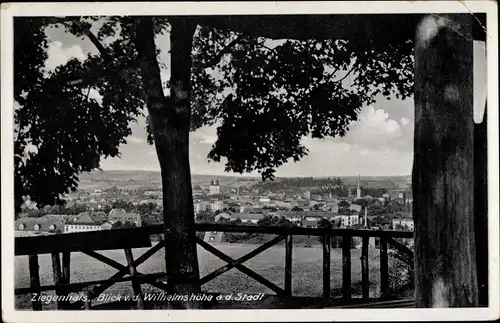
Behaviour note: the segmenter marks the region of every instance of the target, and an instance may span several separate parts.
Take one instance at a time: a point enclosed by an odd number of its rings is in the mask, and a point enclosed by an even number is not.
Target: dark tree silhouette
[[[122,228],[124,227],[124,223],[122,221],[118,221],[114,223],[113,223],[112,227],[113,229],[118,228]]]
[[[43,67],[47,57],[45,28],[50,25],[65,26],[74,34],[83,37],[84,33],[89,30],[90,22],[78,18],[61,20],[54,18],[15,18],[14,51],[14,98],[17,103],[14,113],[16,131],[14,144],[15,162],[15,201],[16,211],[20,208],[23,196],[29,196],[41,206],[48,204],[61,203],[61,195],[75,189],[78,184],[78,174],[98,168],[101,157],[114,157],[119,155],[118,145],[126,142],[124,138],[131,133],[129,125],[140,113],[141,104],[140,97],[142,92],[137,85],[127,83],[127,87],[118,87],[110,77],[114,72],[115,67],[111,66],[105,72],[101,57],[91,56],[83,63],[74,59],[44,77]],[[84,79],[102,72],[107,76],[90,83],[78,81],[79,85],[72,83],[70,79],[81,78],[88,69],[93,72]],[[124,62],[124,58],[118,54],[123,46],[121,41],[117,41],[110,45],[114,50],[117,62]],[[103,96],[101,104],[88,95],[92,89]],[[35,146],[35,150],[29,148]]]
[[[111,203],[111,208],[114,209],[122,209],[128,212],[131,212],[136,210],[136,206],[131,202],[130,201],[118,200]]]
[[[96,35],[90,30],[91,22],[101,18],[62,18],[16,19],[15,58],[15,98],[20,107],[16,110],[15,173],[16,206],[20,206],[25,194],[41,205],[61,202],[61,195],[77,188],[79,173],[98,168],[101,158],[119,156],[119,147],[130,133],[129,123],[141,114],[143,105],[148,109],[148,141],[155,144],[162,173],[164,225],[170,232],[165,238],[169,252],[164,255],[170,274],[180,281],[192,281],[172,287],[180,294],[200,291],[196,282],[199,276],[195,240],[192,193],[188,150],[188,132],[203,125],[219,122],[218,138],[208,156],[215,162],[227,157],[226,170],[242,173],[258,169],[264,179],[273,179],[274,169],[291,160],[298,161],[307,154],[307,148],[301,144],[301,139],[310,135],[315,138],[343,136],[363,105],[374,102],[376,95],[408,97],[412,89],[412,43],[360,42],[354,39],[318,40],[287,40],[270,48],[266,38],[210,28],[204,24],[211,19],[188,17],[141,17],[106,17]],[[99,53],[81,62],[73,60],[44,77],[41,68],[46,58],[44,29],[49,25],[58,26],[77,36],[91,41]],[[163,31],[169,31],[171,42],[170,96],[164,93],[154,36]],[[96,90],[102,97],[101,103],[88,94]],[[118,36],[108,45],[104,45],[103,40],[109,36]],[[215,79],[211,73],[215,68],[223,78]],[[188,302],[186,306],[196,308],[200,304]],[[37,151],[29,151],[30,144],[37,146]],[[113,26],[122,29],[118,35]]]
[[[129,221],[125,221],[123,224],[123,228],[132,228],[136,227],[136,224],[133,222]]]
[[[213,212],[207,211],[202,211],[198,213],[196,217],[196,221],[200,223],[214,223],[215,221],[215,215]]]

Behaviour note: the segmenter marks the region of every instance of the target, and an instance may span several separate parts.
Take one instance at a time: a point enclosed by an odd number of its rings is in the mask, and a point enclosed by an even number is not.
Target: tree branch
[[[330,73],[328,77],[328,82],[332,81],[333,78],[338,71],[339,69],[339,67],[338,67],[334,69],[333,72]]]
[[[339,80],[333,81],[333,83],[337,83],[341,82],[349,76],[354,69],[354,68],[356,65],[357,64],[353,64],[353,65],[347,73],[341,78]]]
[[[73,25],[74,24],[85,34],[98,50],[103,57],[104,60],[109,62],[110,63],[112,62],[112,58],[104,46],[89,28],[84,28],[80,22],[75,20],[72,20]]]
[[[88,28],[84,27],[77,19],[72,19],[56,17],[48,18],[49,23],[55,24],[59,23],[67,27],[71,27],[72,25],[78,27],[83,34],[86,35],[99,52],[104,61],[109,64],[113,64],[113,58],[108,51],[104,46],[99,40],[97,36]],[[83,84],[83,86],[88,85],[88,83],[84,84],[84,77],[79,78],[66,81],[68,85],[76,85]],[[96,75],[95,78],[91,76],[90,81],[97,81],[102,79],[106,76],[100,75]]]
[[[87,92],[85,101],[86,101],[87,104],[88,102],[89,96],[91,88],[91,86],[89,86]]]
[[[241,36],[241,35],[226,45],[218,54],[213,57],[207,62],[205,64],[201,64],[196,67],[196,68],[203,69],[214,66],[221,60],[222,56],[228,53],[229,53],[233,46],[239,43],[243,40],[244,40],[244,36]]]
[[[83,34],[85,34],[98,50],[105,60],[110,60],[111,57],[104,46],[99,40],[91,31],[90,29],[86,28],[77,20],[78,18],[54,17],[50,17],[52,18],[47,18],[47,22],[55,24],[59,23],[67,27],[71,27],[71,25],[77,26]]]

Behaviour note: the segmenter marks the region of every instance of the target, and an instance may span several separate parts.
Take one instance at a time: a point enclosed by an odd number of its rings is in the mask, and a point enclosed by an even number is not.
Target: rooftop
[[[46,231],[44,232],[50,231],[50,227],[53,226],[57,229],[62,229],[66,221],[62,218],[52,217],[41,217],[37,218],[25,217],[15,221],[15,230],[18,231]],[[40,226],[39,230],[35,230],[35,224]],[[21,224],[23,224],[25,228],[20,229]]]

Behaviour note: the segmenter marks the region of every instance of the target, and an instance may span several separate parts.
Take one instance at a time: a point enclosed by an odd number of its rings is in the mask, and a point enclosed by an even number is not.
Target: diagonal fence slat
[[[133,265],[136,266],[143,263],[157,252],[162,249],[164,244],[162,239],[159,243],[152,247],[133,262]],[[110,282],[108,283],[104,283],[92,289],[90,293],[91,297],[95,297],[103,292],[114,284]],[[112,276],[111,275],[110,279],[120,278],[129,273],[128,268],[120,264],[119,263],[120,269],[112,265],[111,266],[119,270],[119,271]],[[155,283],[149,283],[153,286],[162,290],[166,290],[166,286],[162,286],[165,284]],[[99,256],[106,257],[99,254]]]
[[[200,279],[200,284],[202,285],[212,280],[233,268],[238,264],[241,264],[251,259],[273,246],[285,239],[285,236],[278,236],[262,245],[243,256],[237,259],[233,263],[229,263],[226,265],[221,267]]]
[[[219,250],[201,239],[197,237],[196,239],[197,243],[205,249],[229,264],[233,264],[235,268],[272,290],[278,295],[285,296],[286,292],[275,284],[263,277],[247,267],[241,264],[237,264],[236,260],[225,254]]]
[[[400,252],[407,256],[410,260],[409,261],[405,261],[410,265],[413,266],[413,264],[412,262],[414,258],[414,252],[406,246],[398,241],[392,238],[388,238],[387,241],[389,245],[393,247]]]
[[[82,253],[87,255],[100,261],[118,270],[127,270],[128,272],[128,268],[114,260],[107,257],[101,254],[91,250],[85,250],[87,251],[82,251]]]

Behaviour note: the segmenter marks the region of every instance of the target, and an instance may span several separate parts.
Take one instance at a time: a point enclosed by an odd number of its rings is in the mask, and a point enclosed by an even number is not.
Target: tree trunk
[[[415,224],[415,294],[417,307],[469,307],[478,305],[474,226],[474,159],[473,132],[474,128],[473,115],[473,48],[471,33],[471,14],[456,14],[454,15],[426,16],[417,28],[415,55],[415,120],[414,161],[412,179],[414,199],[413,211]]]
[[[474,130],[474,197],[474,220],[476,244],[477,271],[479,294],[479,306],[488,306],[488,250],[488,175],[487,152],[487,111],[485,107],[484,117],[482,123],[475,125]]]
[[[138,18],[136,37],[136,44],[141,62],[141,68],[151,129],[161,169],[163,196],[165,243],[165,256],[166,268],[169,278],[169,284],[172,288],[171,292],[180,295],[192,295],[200,292],[198,263],[194,225],[194,215],[189,158],[190,98],[190,80],[192,39],[196,26],[186,18],[169,20],[172,28],[170,33],[171,41],[171,94],[169,98],[164,96],[154,40],[153,17]],[[200,308],[199,302],[188,300],[188,302],[172,304],[175,308]]]

